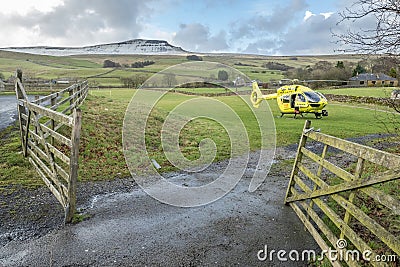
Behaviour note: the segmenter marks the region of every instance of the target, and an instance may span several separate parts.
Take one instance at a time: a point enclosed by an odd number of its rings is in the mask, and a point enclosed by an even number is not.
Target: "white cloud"
[[[24,9],[26,13],[15,12],[11,12],[15,8],[10,8],[0,16],[0,24],[8,27],[0,27],[0,35],[9,37],[0,39],[0,46],[21,46],[46,45],[79,46],[107,42],[121,41],[139,37],[139,33],[143,30],[144,24],[141,19],[151,17],[152,11],[147,5],[149,1],[144,2],[140,0],[116,0],[112,1],[104,0],[65,0],[64,4],[53,5],[49,5],[46,10],[40,8],[41,5]]]
[[[312,14],[298,25],[291,27],[283,37],[281,46],[278,50],[280,54],[291,54],[295,55],[306,54],[330,54],[334,52],[335,45],[332,41],[332,35],[330,29],[336,25],[337,16],[330,16],[326,18],[324,15],[320,15]]]
[[[140,35],[140,38],[145,39],[155,39],[164,40],[170,43],[172,42],[174,37],[176,34],[176,32],[171,32],[166,29],[160,28],[162,27],[157,27],[151,24],[147,23],[143,26],[143,30]]]
[[[292,0],[285,5],[281,5],[277,6],[267,13],[263,12],[259,12],[251,16],[249,19],[245,20],[236,21],[232,23],[230,32],[232,40],[243,38],[252,38],[257,37],[262,34],[265,37],[266,34],[274,34],[284,32],[287,28],[297,17],[297,15],[301,14],[308,5],[305,0]]]
[[[311,17],[316,15],[314,14],[310,11],[307,10],[305,13],[305,15],[303,19],[303,21],[305,21]]]
[[[271,55],[275,55],[279,42],[278,40],[268,39],[260,39],[253,42],[250,42],[245,49],[238,52],[249,54],[256,54]]]
[[[322,14],[325,18],[326,19],[330,17],[330,16],[334,14],[334,12],[328,12],[324,13],[320,13],[321,16]]]
[[[0,14],[6,15],[13,14],[17,14],[24,15],[28,13],[32,10],[37,10],[41,12],[50,12],[56,7],[64,4],[64,0],[42,0],[38,1],[26,0],[10,0],[12,1],[7,1],[7,4],[3,3],[3,5],[1,5]]]
[[[312,17],[312,16],[316,16],[317,15],[311,12],[312,11],[307,10],[305,13],[303,20],[304,21],[305,21]],[[322,13],[318,14],[324,16],[325,19],[327,19],[335,13],[333,12],[324,12],[326,13]]]
[[[221,31],[214,35],[212,35],[209,28],[199,23],[192,23],[190,24],[181,24],[179,30],[173,37],[173,44],[177,45],[182,46],[183,49],[191,51],[200,52],[225,51],[229,48],[226,38],[226,31]]]

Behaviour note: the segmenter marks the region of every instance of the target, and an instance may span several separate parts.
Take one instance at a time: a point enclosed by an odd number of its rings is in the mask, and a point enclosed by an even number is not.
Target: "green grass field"
[[[320,92],[324,94],[344,95],[355,96],[376,97],[390,97],[391,92],[396,88],[393,87],[362,87],[358,88],[351,88],[329,89],[325,89],[317,90]]]
[[[346,138],[384,132],[382,125],[376,116],[376,110],[361,109],[354,113],[354,107],[348,106],[336,105],[328,106],[329,116],[319,120],[315,119],[313,114],[305,114],[304,118],[300,117],[296,119],[288,115],[280,119],[280,113],[277,105],[274,100],[268,101],[275,119],[278,146],[288,145],[298,142],[305,120],[310,118],[313,122],[313,127],[320,128],[322,132],[342,138]],[[198,144],[203,138],[210,137],[222,148],[217,156],[216,160],[220,160],[228,157],[230,147],[225,145],[230,141],[220,126],[204,121],[200,121],[188,125],[182,132],[182,143],[183,145],[182,150],[187,157],[193,159],[198,157]],[[159,131],[161,131],[162,121],[172,109],[184,101],[195,98],[195,96],[191,96],[174,93],[169,93],[160,101],[156,107],[153,115],[159,119],[150,118],[150,125],[152,125],[149,142],[152,149],[150,153],[151,157],[157,160],[167,171],[172,169],[163,155],[159,138]],[[110,121],[106,119],[108,127],[115,129],[119,127],[123,116],[121,112],[127,105],[136,90],[96,90],[90,92],[93,98],[89,98],[85,106],[89,110],[93,110],[89,103],[93,100],[95,104],[99,101],[113,108],[106,111],[98,109],[99,114],[91,114],[91,116],[100,116],[99,119],[112,111],[114,120]],[[246,126],[250,140],[257,140],[258,128],[257,122],[251,117],[249,108],[245,105],[235,96],[214,97],[225,103],[234,109],[242,119]],[[250,141],[251,150],[260,149],[260,144],[256,141]],[[89,135],[95,135],[102,130],[98,128]],[[208,129],[201,132],[201,128]]]
[[[122,150],[122,123],[127,105],[136,91],[132,89],[114,89],[110,90],[91,90],[82,108],[83,112],[80,165],[79,176],[82,181],[110,179],[129,176]],[[318,120],[311,114],[295,119],[288,115],[282,119],[275,100],[268,101],[275,118],[277,145],[282,146],[298,142],[305,120],[311,118],[313,127],[320,128],[322,132],[342,138],[346,138],[376,133],[385,133],[376,116],[376,110],[360,109],[355,112],[353,107],[349,106],[336,105],[328,106],[329,116]],[[207,120],[195,120],[186,125],[180,135],[182,152],[188,159],[195,159],[199,157],[198,146],[201,140],[208,137],[214,140],[218,149],[216,161],[230,157],[229,138],[221,125]],[[5,186],[16,183],[28,186],[35,186],[40,183],[30,169],[20,153],[20,148],[18,132],[14,130],[6,134],[11,137],[1,139],[1,146],[4,157],[1,157],[0,167],[1,186]],[[149,155],[162,165],[162,171],[170,171],[174,169],[166,159],[163,152],[160,139],[160,133],[163,121],[170,111],[179,104],[195,97],[176,93],[168,93],[157,105],[149,119],[148,137]],[[260,149],[258,124],[252,116],[248,107],[236,96],[214,97],[225,103],[234,109],[244,123],[250,139],[250,146],[252,150]]]

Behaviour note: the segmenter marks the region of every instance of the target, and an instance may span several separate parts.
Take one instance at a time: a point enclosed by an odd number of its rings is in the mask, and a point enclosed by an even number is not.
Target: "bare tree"
[[[165,73],[163,79],[163,83],[164,87],[171,87],[177,84],[176,75],[172,73]]]
[[[346,32],[338,34],[332,34],[339,39],[338,44],[345,49],[339,49],[344,52],[351,52],[368,54],[389,55],[391,59],[395,61],[394,65],[388,64],[387,60],[382,60],[386,57],[380,57],[379,60],[383,66],[375,66],[386,70],[389,66],[395,68],[398,62],[396,59],[400,56],[400,0],[356,0],[353,5],[347,8],[339,14],[341,18],[337,25],[349,23],[353,23],[358,22],[373,21],[372,27],[368,27],[362,23],[358,30],[347,30]],[[399,133],[400,129],[400,100],[388,97],[385,104],[394,111],[389,113],[380,120],[389,132]]]
[[[334,36],[338,37],[340,45],[344,45],[345,48],[339,50],[346,52],[360,52],[370,54],[388,54],[398,56],[400,53],[400,0],[356,0],[352,6],[339,13],[341,18],[338,24],[345,24],[345,22],[355,22],[360,21],[363,19],[375,19],[375,25],[371,28],[361,28],[357,30],[348,30],[344,33],[333,33]]]

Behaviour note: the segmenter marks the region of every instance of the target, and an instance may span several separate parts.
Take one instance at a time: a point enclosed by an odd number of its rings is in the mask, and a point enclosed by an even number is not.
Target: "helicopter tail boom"
[[[252,87],[253,89],[251,95],[251,101],[254,107],[257,108],[258,108],[260,103],[264,100],[276,99],[277,97],[277,93],[265,95],[263,94],[262,93],[258,86],[258,83],[255,81],[252,82]]]

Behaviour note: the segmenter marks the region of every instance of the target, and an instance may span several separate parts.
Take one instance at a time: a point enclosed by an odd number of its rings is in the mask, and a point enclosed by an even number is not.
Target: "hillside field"
[[[77,80],[88,79],[91,84],[95,86],[112,87],[120,87],[124,85],[121,79],[139,76],[146,78],[150,77],[151,75],[171,66],[182,63],[191,62],[184,55],[180,56],[162,55],[150,55],[146,56],[140,55],[92,55],[70,56],[61,57],[34,55],[30,54],[0,51],[0,72],[7,78],[14,75],[17,68],[21,68],[23,70],[25,77],[49,80]],[[228,54],[220,55],[200,55],[204,61],[217,62],[233,67],[247,75],[252,80],[256,79],[266,83],[272,80],[279,80],[285,77],[280,70],[268,70],[262,65],[268,62],[278,62],[291,67],[302,67],[315,64],[319,61],[324,60],[335,64],[339,60],[343,61],[356,62],[361,60],[361,56],[357,55],[302,56],[298,57],[293,57],[285,56],[277,57],[253,55],[246,55]],[[154,64],[140,68],[103,68],[103,64],[106,59],[124,65],[129,65],[135,62],[153,61]],[[237,77],[229,77],[229,80],[233,80]]]

